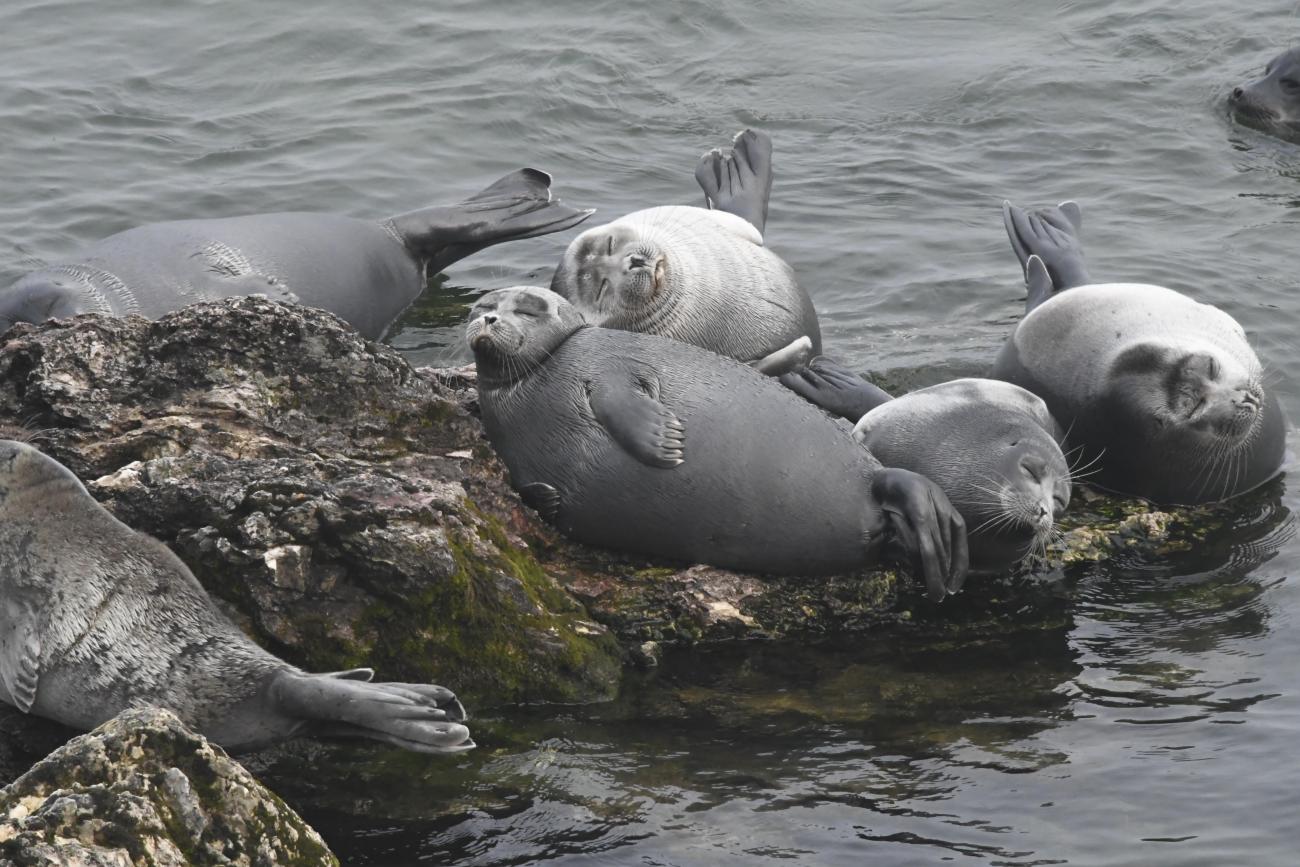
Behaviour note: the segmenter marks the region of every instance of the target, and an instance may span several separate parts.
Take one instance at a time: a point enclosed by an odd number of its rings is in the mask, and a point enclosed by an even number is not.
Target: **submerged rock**
[[[0,792],[0,863],[20,865],[123,865],[326,865],[339,863],[316,832],[291,809],[216,746],[185,728],[172,713],[151,708],[131,710],[61,747]]]

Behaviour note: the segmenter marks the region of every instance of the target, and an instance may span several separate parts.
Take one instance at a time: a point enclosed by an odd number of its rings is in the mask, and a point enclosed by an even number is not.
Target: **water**
[[[610,218],[645,205],[698,202],[690,171],[698,154],[751,123],[775,138],[777,176],[767,240],[795,266],[821,311],[827,349],[855,366],[916,385],[984,369],[1022,309],[1023,289],[999,222],[998,202],[1082,201],[1093,276],[1163,283],[1223,306],[1245,324],[1294,418],[1300,411],[1293,336],[1300,322],[1294,261],[1300,200],[1300,149],[1230,124],[1222,100],[1292,39],[1298,25],[1292,2],[1241,8],[1205,0],[1047,3],[1005,0],[749,0],[508,4],[497,0],[411,4],[199,2],[8,0],[0,9],[0,284],[103,236],[147,221],[297,209],[379,217],[466,195],[523,163],[553,171],[559,195]],[[297,745],[254,766],[318,825],[349,864],[724,864],[1292,864],[1300,758],[1300,626],[1299,541],[1260,561],[1253,540],[1300,506],[1298,494],[1280,484],[1236,507],[1237,526],[1178,557],[1075,570],[1030,596],[1021,632],[920,628],[838,647],[731,647],[698,652],[628,684],[620,701],[603,707],[490,709],[475,728],[483,749],[454,760],[419,758],[374,747]],[[566,236],[501,246],[454,266],[439,294],[414,309],[391,340],[416,363],[457,363],[463,303],[489,287],[547,282]]]

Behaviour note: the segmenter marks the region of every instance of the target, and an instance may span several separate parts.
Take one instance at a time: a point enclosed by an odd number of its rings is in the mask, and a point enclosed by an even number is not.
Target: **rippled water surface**
[[[1163,283],[1224,307],[1245,324],[1296,418],[1300,149],[1234,126],[1224,112],[1225,93],[1300,33],[1292,3],[1076,2],[901,0],[574,2],[311,3],[5,0],[0,12],[0,284],[108,234],[153,220],[312,209],[376,218],[463,196],[523,163],[553,172],[558,194],[609,219],[645,205],[698,202],[691,173],[698,154],[751,123],[773,134],[778,171],[767,242],[794,265],[820,309],[828,352],[911,385],[983,370],[1022,309],[1023,290],[997,214],[999,201],[1082,201],[1093,276]],[[299,744],[254,766],[321,829],[348,864],[723,864],[1292,864],[1300,799],[1300,589],[1300,542],[1261,555],[1260,536],[1284,531],[1298,498],[1285,481],[1233,505],[1231,526],[1175,559],[1130,560],[1046,577],[1023,602],[1024,630],[917,627],[843,647],[724,647],[676,659],[628,683],[620,701],[600,707],[488,710],[476,725],[482,749],[452,761],[365,747]],[[487,288],[548,280],[568,235],[498,247],[459,263],[391,338],[416,364],[465,361],[457,342],[464,302]]]

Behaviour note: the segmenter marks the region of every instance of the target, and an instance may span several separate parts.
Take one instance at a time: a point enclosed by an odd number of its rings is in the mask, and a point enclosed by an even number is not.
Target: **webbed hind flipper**
[[[695,170],[695,176],[705,195],[706,207],[727,212],[745,219],[757,228],[760,234],[764,232],[773,177],[772,162],[772,143],[768,134],[746,128],[736,135],[730,150],[713,149],[702,156]]]
[[[1030,259],[1035,256],[1040,259],[1048,274],[1051,286],[1050,293],[1036,299],[1032,286],[1027,305],[1027,312],[1055,293],[1092,282],[1085,265],[1083,252],[1079,239],[1083,215],[1077,203],[1067,201],[1056,207],[1027,211],[1004,200],[1002,211],[1004,223],[1011,245],[1019,260],[1028,280]],[[1037,288],[1041,291],[1041,281]]]
[[[366,670],[320,675],[311,675],[288,670],[277,675],[270,687],[269,698],[280,713],[305,722],[317,733],[371,738],[419,752],[446,753],[465,751],[475,746],[466,727],[459,723],[467,718],[463,707],[452,692],[442,687],[428,684],[391,683],[372,684],[352,677]]]
[[[836,362],[824,356],[818,356],[806,368],[779,376],[779,381],[789,389],[832,415],[841,417],[855,423],[874,408],[893,399],[889,394]]]
[[[813,346],[811,338],[805,335],[793,341],[788,345],[752,362],[751,365],[759,372],[769,376],[779,376],[796,370],[806,366],[812,356]]]
[[[626,371],[607,371],[602,377],[588,383],[588,399],[595,419],[625,451],[638,460],[652,467],[670,469],[683,463],[685,459],[685,428],[681,420],[659,401],[657,383],[649,375],[639,375]]]
[[[456,205],[429,207],[391,218],[386,224],[412,252],[426,260],[429,274],[437,273],[452,263],[494,244],[557,232],[580,224],[594,211],[590,209],[574,209],[552,198],[550,190],[551,176],[536,169],[524,168],[507,175],[475,195]]]

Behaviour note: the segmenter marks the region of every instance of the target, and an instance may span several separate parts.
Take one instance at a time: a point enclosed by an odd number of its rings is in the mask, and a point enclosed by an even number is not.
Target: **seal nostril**
[[[647,259],[636,255],[630,257],[630,267],[634,269],[646,267]]]
[[[488,324],[488,325],[496,323],[498,320],[498,316],[491,314],[485,314],[483,317],[484,324]]]
[[[1235,87],[1232,92],[1232,100],[1240,100],[1244,95],[1244,90],[1240,87]]]

